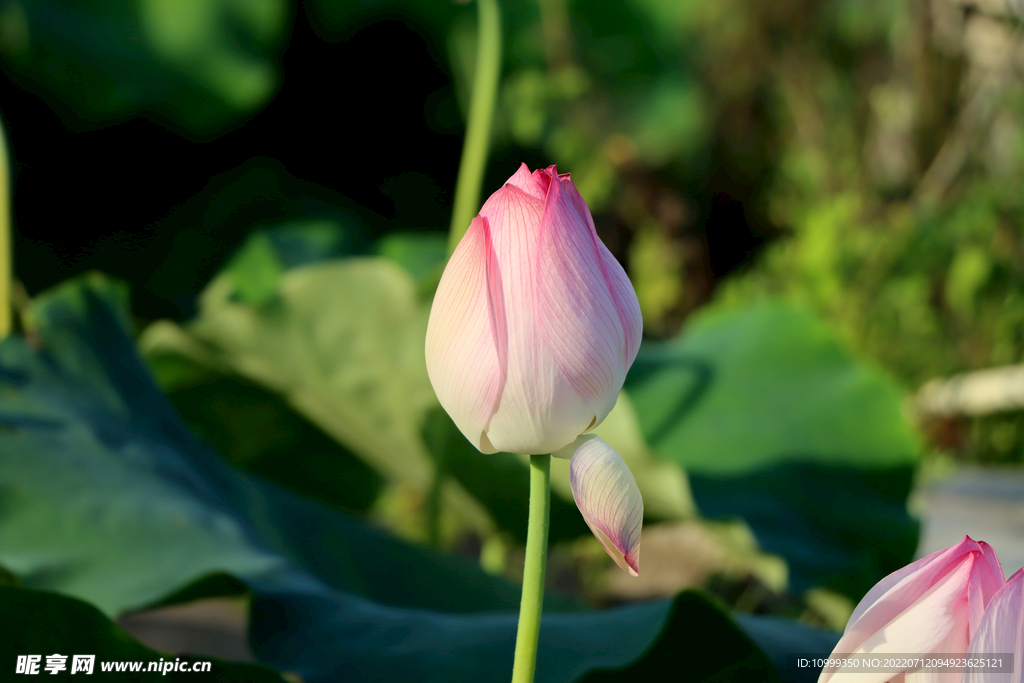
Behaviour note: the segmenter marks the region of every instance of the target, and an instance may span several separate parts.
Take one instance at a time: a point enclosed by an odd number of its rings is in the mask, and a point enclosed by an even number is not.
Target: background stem
[[[11,289],[12,281],[12,266],[11,205],[9,167],[9,161],[5,131],[0,121],[0,339],[6,338],[10,334],[12,321]]]
[[[543,602],[550,513],[550,455],[532,455],[530,459],[530,492],[528,528],[521,604],[513,668],[512,683],[533,683]]]
[[[449,254],[453,251],[467,230],[480,205],[480,196],[489,145],[501,68],[502,42],[500,9],[497,0],[477,0],[478,30],[477,55],[472,92],[467,121],[466,134],[454,196],[452,219],[449,236]]]

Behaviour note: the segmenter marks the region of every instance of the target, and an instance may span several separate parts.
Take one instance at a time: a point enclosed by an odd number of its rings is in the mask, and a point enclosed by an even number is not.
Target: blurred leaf
[[[262,666],[212,660],[208,657],[175,656],[157,652],[137,642],[118,628],[96,608],[79,600],[41,591],[0,586],[0,612],[5,616],[0,630],[0,658],[13,674],[18,655],[34,654],[41,655],[38,673],[49,678],[49,672],[45,670],[47,655],[58,653],[66,657],[60,677],[82,674],[86,675],[84,671],[72,672],[73,654],[95,655],[95,662],[87,680],[114,681],[153,679],[157,674],[152,672],[139,677],[125,672],[104,672],[102,664],[108,662],[142,662],[145,668],[151,662],[210,661],[212,667],[203,677],[209,680],[226,683],[230,681],[280,683],[284,680],[276,673]],[[160,673],[164,680],[194,679],[194,672],[176,673]]]
[[[263,234],[272,247],[277,260],[284,270],[354,254],[361,252],[360,237],[355,228],[355,218],[347,221],[310,219],[306,220],[296,220],[261,230],[252,236],[257,239]]]
[[[946,286],[946,296],[951,307],[958,313],[967,318],[973,313],[975,301],[978,292],[988,278],[992,270],[993,262],[986,249],[967,246],[957,252],[950,266]]]
[[[253,629],[254,641],[278,654],[269,662],[287,662],[308,681],[322,680],[312,662],[319,658],[328,670],[341,671],[358,680],[479,681],[507,681],[511,667],[516,614],[512,613],[479,614],[468,617],[413,611],[395,625],[401,628],[408,644],[395,650],[391,634],[379,628],[379,615],[372,609],[347,609],[344,623],[333,615],[337,605],[314,599],[281,601],[270,599],[255,601],[254,613],[269,630]],[[582,614],[545,614],[537,660],[537,683],[584,680],[590,683],[604,683],[659,679],[665,672],[685,667],[687,680],[724,683],[739,680],[780,681],[764,654],[713,604],[699,593],[685,592],[672,601],[659,601]],[[330,616],[331,634],[284,633],[271,625],[325,615]],[[384,651],[385,663],[376,659]]]
[[[250,234],[238,252],[224,269],[235,285],[235,294],[239,301],[259,307],[268,303],[275,297],[280,277],[287,269],[323,261],[351,253],[352,239],[337,222],[323,220],[308,220],[288,223],[258,230]]]
[[[377,255],[392,260],[405,268],[420,285],[421,292],[429,294],[430,299],[448,259],[447,247],[447,235],[442,233],[393,233],[385,236],[377,243],[375,251]]]
[[[146,283],[134,290],[134,308],[143,317],[151,320],[163,317],[176,319],[194,316],[197,296],[213,277],[244,249],[249,236],[263,235],[269,240],[282,267],[286,269],[300,265],[367,252],[368,233],[378,230],[383,220],[336,191],[296,177],[279,161],[257,156],[230,170],[213,176],[202,190],[173,209],[167,216],[150,227],[151,234],[136,237],[145,242],[136,253],[140,262],[157,264],[150,273],[139,273],[134,281]],[[109,244],[104,248],[123,257],[124,244]]]
[[[803,590],[824,582],[858,599],[875,581],[910,561],[917,543],[917,524],[909,518],[905,506],[919,445],[902,414],[899,394],[884,376],[851,360],[823,324],[791,305],[766,302],[733,312],[706,312],[697,318],[687,332],[673,342],[643,347],[626,384],[647,440],[659,455],[686,468],[699,510],[707,516],[739,515],[752,527],[763,549],[788,559],[794,589]]]
[[[278,280],[284,269],[266,233],[256,233],[249,238],[241,250],[233,259],[226,269],[235,286],[235,291],[240,301],[244,303],[259,306],[268,303],[274,296],[277,290]]]
[[[698,85],[691,82],[660,79],[657,85],[638,107],[634,127],[634,139],[643,160],[652,166],[660,166],[675,158],[687,158],[700,148],[707,136],[707,104]]]
[[[787,594],[788,570],[783,558],[760,552],[756,539],[748,526],[739,520],[726,522],[692,519],[687,521],[644,524],[642,550],[642,570],[638,577],[631,577],[611,562],[603,562],[608,556],[595,540],[591,545],[593,556],[584,548],[580,554],[584,569],[579,573],[596,577],[588,587],[600,602],[627,602],[673,595],[681,590],[706,586],[720,594],[731,592],[724,588],[725,584],[741,586],[741,592],[727,599],[742,611],[759,611],[760,599],[770,599]],[[591,567],[596,569],[594,558],[601,560],[605,570],[598,575]]]
[[[109,125],[142,114],[201,138],[215,135],[256,111],[267,102],[277,86],[277,56],[289,23],[289,8],[284,0],[94,0],[86,4],[65,0],[7,0],[4,17],[15,20],[16,28],[2,34],[7,60],[23,84],[61,111],[65,124],[78,129]]]
[[[233,299],[234,284],[228,274],[217,277],[200,296],[200,314],[184,332],[168,323],[149,328],[139,342],[150,358],[186,358],[201,366],[223,369],[280,394],[299,413],[358,456],[390,482],[406,482],[426,496],[434,477],[434,464],[419,435],[426,411],[437,403],[426,373],[423,351],[428,309],[421,303],[412,277],[399,266],[384,258],[360,258],[295,268],[280,276],[276,306],[255,308]],[[492,526],[487,513],[455,482],[446,483],[444,499],[460,520],[486,535]]]
[[[776,668],[787,683],[815,683],[818,679],[820,671],[814,668],[794,669],[789,663],[790,655],[798,653],[824,653],[825,658],[832,652],[840,637],[840,633],[811,627],[801,623],[776,617],[756,615],[737,615],[736,620],[747,632],[769,655]]]
[[[295,491],[352,512],[364,512],[370,509],[382,487],[382,477],[349,451],[294,411],[281,397],[236,376],[204,374],[202,383],[180,386],[169,396],[175,407],[191,428],[230,462]]]
[[[15,336],[0,342],[0,479],[7,501],[0,515],[0,562],[12,569],[27,587],[44,587],[96,602],[109,614],[155,602],[208,574],[229,573],[244,581],[255,593],[250,634],[254,653],[263,661],[313,683],[351,677],[384,681],[505,681],[512,658],[518,597],[516,588],[460,560],[411,547],[337,513],[231,470],[186,430],[148,376],[111,308],[86,281],[63,286],[36,301],[35,309],[45,353],[39,354]],[[546,614],[540,648],[538,682],[571,681],[604,671],[597,680],[633,680],[685,660],[691,681],[779,680],[765,656],[724,613],[699,595],[683,594],[675,599],[595,612]]]

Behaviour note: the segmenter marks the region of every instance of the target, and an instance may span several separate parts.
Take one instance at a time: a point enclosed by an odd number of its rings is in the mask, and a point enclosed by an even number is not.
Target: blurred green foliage
[[[629,374],[626,388],[635,403],[642,432],[656,453],[687,468],[698,507],[707,515],[740,515],[751,526],[763,548],[787,558],[792,588],[802,591],[823,584],[856,600],[881,576],[909,560],[917,546],[917,525],[904,508],[921,446],[900,411],[900,393],[878,372],[852,361],[825,325],[794,306],[775,302],[755,304],[736,311],[704,310],[682,336],[669,342],[645,344]]]
[[[0,4],[0,52],[22,82],[62,114],[67,124],[78,129],[101,127],[143,114],[196,137],[213,135],[257,111],[273,94],[278,84],[278,55],[290,23],[288,3],[284,0],[100,0],[84,3],[62,0],[6,0]]]
[[[727,0],[719,3],[636,0],[601,4],[547,0],[535,3],[507,3],[513,22],[498,143],[539,149],[572,174],[593,209],[629,237],[613,236],[636,284],[648,334],[668,338],[713,294],[726,306],[740,306],[767,296],[782,296],[819,312],[857,353],[886,369],[911,391],[932,377],[1020,361],[1024,353],[1024,229],[1019,188],[1024,177],[1024,83],[1021,79],[1019,16],[983,3],[835,0],[831,2]],[[1021,460],[1023,439],[1010,436],[1016,416],[978,421],[954,447],[983,460]],[[742,203],[742,216],[718,214],[709,196],[718,192]],[[761,257],[734,223],[739,220],[770,243]],[[467,61],[452,38],[452,63],[456,76]],[[715,253],[739,251],[733,262]]]

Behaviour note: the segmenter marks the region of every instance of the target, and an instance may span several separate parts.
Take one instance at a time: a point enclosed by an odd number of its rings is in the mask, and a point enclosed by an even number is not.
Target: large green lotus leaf
[[[426,496],[432,486],[436,467],[419,434],[427,411],[438,404],[426,374],[423,352],[428,309],[421,301],[416,284],[405,269],[386,258],[355,258],[309,265],[278,273],[274,298],[258,306],[239,298],[236,271],[230,269],[213,280],[200,297],[200,314],[184,329],[166,321],[148,328],[139,342],[153,363],[172,366],[178,358],[229,375],[239,376],[281,395],[293,409],[354,453],[391,483],[408,483]],[[487,511],[450,478],[444,485],[445,507],[482,533],[489,533],[494,526]]]
[[[265,482],[236,473],[188,430],[152,381],[123,330],[124,317],[111,302],[117,289],[95,274],[60,287],[36,299],[32,319],[43,348],[37,351],[17,337],[0,342],[0,480],[6,504],[0,510],[0,563],[13,570],[28,587],[59,590],[85,599],[111,614],[155,603],[173,589],[218,572],[246,578],[285,570],[291,561],[332,567],[331,585],[357,589],[377,601],[419,600],[418,606],[447,605],[449,609],[494,609],[517,604],[516,590],[467,563],[411,546],[342,515],[328,516],[322,506],[289,494]],[[467,581],[445,581],[444,576],[466,576]],[[422,580],[433,583],[432,591],[420,590]]]
[[[323,667],[344,672],[354,680],[367,681],[492,682],[507,681],[511,672],[516,617],[514,613],[476,614],[469,618],[433,612],[383,610],[380,606],[363,602],[347,605],[348,597],[341,594],[342,604],[315,597],[267,594],[254,602],[254,625],[251,634],[258,653],[273,653],[264,660],[272,666],[286,666],[307,680],[321,680]],[[659,601],[582,614],[546,614],[542,621],[535,680],[539,683],[578,681],[599,682],[657,680],[685,672],[685,680],[710,682],[757,681],[766,683],[781,680],[765,656],[714,604],[696,592],[684,592],[671,601]],[[287,632],[273,625],[300,622],[314,614],[331,627],[329,632]],[[401,646],[395,647],[395,634],[379,630],[384,619],[400,631]],[[822,651],[836,642],[825,636],[810,651]],[[794,642],[784,639],[784,647],[792,647]],[[386,651],[386,663],[377,658]]]
[[[750,524],[764,549],[783,555],[790,563],[792,585],[799,590],[825,583],[857,599],[878,579],[909,561],[916,546],[917,525],[908,515],[905,505],[919,448],[915,435],[902,414],[899,392],[884,375],[850,358],[824,324],[791,304],[769,302],[734,311],[702,313],[678,340],[644,346],[626,382],[648,444],[662,457],[686,467],[699,510],[710,516],[740,515]]]
[[[4,673],[14,675],[18,655],[41,655],[37,673],[49,680],[78,680],[80,675],[91,681],[133,681],[162,679],[173,681],[203,679],[220,683],[284,683],[280,675],[262,666],[219,661],[206,657],[178,657],[157,652],[139,643],[122,631],[95,607],[79,600],[47,592],[8,586],[0,586],[0,611],[4,616],[0,629],[0,659]],[[184,662],[210,662],[209,671],[156,673],[147,671],[149,664],[155,662],[162,668],[164,662],[176,664],[176,660]],[[95,655],[92,670],[88,675],[83,669],[72,673],[73,655]],[[55,675],[46,671],[47,656],[56,653],[65,656],[64,669]],[[115,666],[122,663],[141,664],[141,673],[132,673],[128,670],[117,671]]]
[[[229,573],[254,591],[251,643],[259,659],[281,670],[292,670],[311,683],[349,678],[359,671],[366,680],[496,681],[506,679],[514,645],[516,588],[465,561],[414,548],[329,509],[233,470],[198,441],[181,423],[144,368],[114,309],[102,296],[105,288],[93,278],[63,286],[41,298],[34,307],[36,349],[17,336],[0,342],[0,486],[5,498],[0,513],[0,563],[10,568],[28,588],[46,588],[93,602],[110,614],[153,603],[204,576]],[[778,680],[766,656],[724,613],[699,596],[685,593],[675,600],[640,604],[601,612],[549,613],[542,628],[539,681],[571,681],[598,671],[603,679],[635,680],[638,672],[685,666],[691,680]]]
[[[378,473],[288,405],[280,395],[232,373],[213,368],[183,354],[161,353],[150,358],[151,366],[183,419],[208,443],[231,462],[292,489],[351,511],[365,512],[375,501],[383,483]],[[234,300],[261,308],[275,303],[280,276],[289,268],[334,258],[352,248],[349,232],[333,221],[308,221],[289,223],[253,232],[224,269],[235,284]]]
[[[289,23],[287,3],[282,0],[253,0],[245,3],[228,0],[93,0],[85,4],[68,0],[12,0],[3,4],[0,17],[5,29],[0,47],[18,80],[51,103],[70,127],[82,130],[115,123],[140,114],[200,137],[213,135],[257,111],[276,90],[278,78],[277,55]]]

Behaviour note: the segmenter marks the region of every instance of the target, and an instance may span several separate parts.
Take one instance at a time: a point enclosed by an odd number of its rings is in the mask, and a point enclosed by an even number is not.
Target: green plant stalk
[[[512,683],[533,683],[543,603],[550,516],[550,455],[531,455],[530,460],[530,491],[528,528],[521,603],[513,667]]]
[[[0,339],[6,338],[11,332],[12,319],[11,290],[12,283],[11,230],[10,183],[9,172],[9,162],[5,131],[0,122]]]
[[[455,191],[449,237],[449,254],[453,252],[479,209],[481,189],[485,170],[501,68],[502,47],[501,18],[498,0],[477,0],[478,20],[477,54],[472,92],[467,121],[466,134]]]

